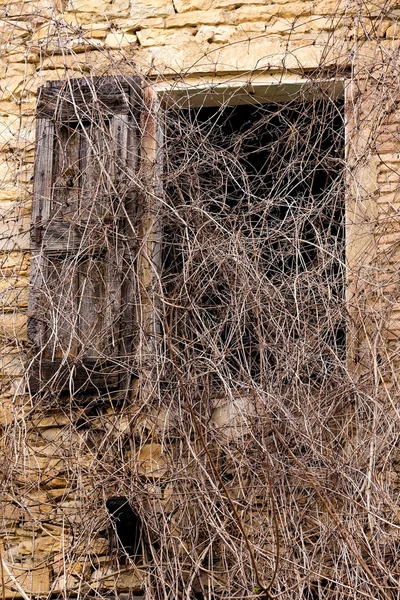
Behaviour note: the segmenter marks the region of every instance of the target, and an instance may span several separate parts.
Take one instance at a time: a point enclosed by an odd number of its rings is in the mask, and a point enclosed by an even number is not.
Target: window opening
[[[345,351],[345,334],[343,320],[345,243],[343,174],[344,156],[344,102],[324,97],[320,99],[278,103],[182,109],[168,119],[165,168],[167,197],[176,217],[168,218],[164,229],[163,278],[168,307],[166,318],[173,322],[173,341],[188,361],[209,356],[216,366],[203,376],[215,389],[223,379],[261,383],[291,384],[296,380],[303,384],[320,386],[342,368]]]

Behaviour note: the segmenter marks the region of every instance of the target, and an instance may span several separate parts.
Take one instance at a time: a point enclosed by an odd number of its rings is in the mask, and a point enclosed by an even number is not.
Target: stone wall
[[[348,74],[356,59],[359,83],[383,61],[382,54],[395,52],[400,39],[399,6],[385,12],[374,3],[327,0],[65,0],[0,1],[0,167],[1,311],[0,318],[1,355],[0,450],[5,459],[0,459],[0,549],[4,562],[5,598],[40,596],[62,592],[77,594],[99,591],[140,592],[147,574],[140,569],[120,569],[110,562],[107,537],[95,534],[107,527],[103,481],[111,494],[125,494],[116,473],[142,481],[140,502],[150,501],[168,506],[168,490],[159,483],[173,463],[175,448],[164,443],[163,414],[136,421],[135,407],[122,415],[110,406],[95,414],[77,407],[75,412],[53,407],[37,415],[25,388],[27,299],[29,275],[29,238],[31,190],[34,154],[34,113],[37,89],[47,81],[87,75],[131,74],[138,71],[151,80],[175,83],[179,81],[215,82],[219,78],[233,79],[239,74],[250,81],[256,74],[304,77],[323,66],[327,74]],[[360,313],[368,306],[369,318],[353,353],[365,353],[356,359],[364,365],[372,354],[381,354],[382,371],[376,378],[392,389],[397,380],[392,355],[398,354],[399,304],[397,279],[398,191],[400,159],[398,102],[395,81],[392,96],[385,108],[374,103],[366,115],[355,114],[350,131],[354,168],[350,186],[356,185],[355,202],[349,213],[349,258],[352,270],[349,295],[358,330]],[[371,113],[380,124],[374,139],[376,144],[360,162],[355,141],[360,126],[371,127]],[[387,270],[373,291],[359,295],[359,283],[367,271],[378,265]],[[360,89],[368,100],[368,89],[356,84],[352,101],[357,108],[360,104]],[[218,409],[214,419],[226,422],[224,410]],[[135,425],[135,442],[130,441],[132,421]],[[10,462],[10,444],[18,448]]]

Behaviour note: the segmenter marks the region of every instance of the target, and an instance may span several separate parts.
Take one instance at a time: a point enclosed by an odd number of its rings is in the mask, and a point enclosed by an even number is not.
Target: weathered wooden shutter
[[[49,83],[40,90],[38,102],[31,245],[31,286],[29,308],[28,335],[34,347],[29,380],[32,393],[43,390],[80,392],[86,389],[115,389],[130,370],[134,332],[134,268],[137,240],[135,217],[139,146],[139,108],[140,86],[138,78],[96,77]]]

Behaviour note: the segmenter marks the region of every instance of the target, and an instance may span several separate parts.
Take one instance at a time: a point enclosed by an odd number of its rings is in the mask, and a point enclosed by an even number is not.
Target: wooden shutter
[[[41,88],[38,101],[31,244],[31,286],[29,306],[28,336],[34,346],[29,379],[31,391],[79,391],[87,389],[116,389],[131,368],[134,330],[134,269],[137,240],[135,216],[139,147],[139,108],[140,86],[138,78],[103,77],[52,82]]]

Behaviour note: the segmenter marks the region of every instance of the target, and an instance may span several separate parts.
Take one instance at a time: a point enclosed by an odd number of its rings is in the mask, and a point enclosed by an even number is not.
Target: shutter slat
[[[82,254],[90,252],[95,253],[96,249],[98,254],[103,249],[108,247],[107,229],[112,230],[112,223],[108,220],[104,219],[101,225],[98,220],[87,221],[77,224],[65,221],[55,219],[42,224],[42,242],[41,247],[43,252],[52,253],[62,253],[73,252]],[[35,232],[33,229],[32,234],[32,241],[34,241]]]
[[[48,119],[38,119],[36,126],[36,148],[34,172],[34,190],[32,206],[32,228],[33,238],[31,244],[31,280],[28,307],[28,321],[27,328],[29,338],[37,348],[43,344],[43,323],[40,317],[40,302],[41,296],[40,291],[44,284],[44,278],[41,249],[42,222],[49,217],[52,189],[53,156],[54,134],[54,124]]]
[[[60,127],[55,128],[54,171],[54,181],[52,199],[51,212],[52,218],[61,219],[72,222],[76,220],[78,212],[80,200],[80,150],[81,132],[78,127],[70,127],[65,124]]]
[[[42,359],[33,361],[29,383],[31,392],[36,393],[48,389],[55,392],[62,390],[70,390],[74,393],[93,389],[104,390],[112,390],[118,387],[121,374],[121,369],[115,362],[104,360],[91,359],[87,358],[79,359],[70,358],[66,359]]]
[[[67,259],[61,256],[49,256],[44,254],[44,266],[46,277],[46,284],[43,289],[42,307],[46,309],[42,317],[45,328],[45,336],[46,343],[42,349],[43,357],[52,358],[61,358],[66,355],[75,356],[80,352],[77,337],[77,301],[78,283],[75,274],[76,269],[74,262],[71,258]]]

